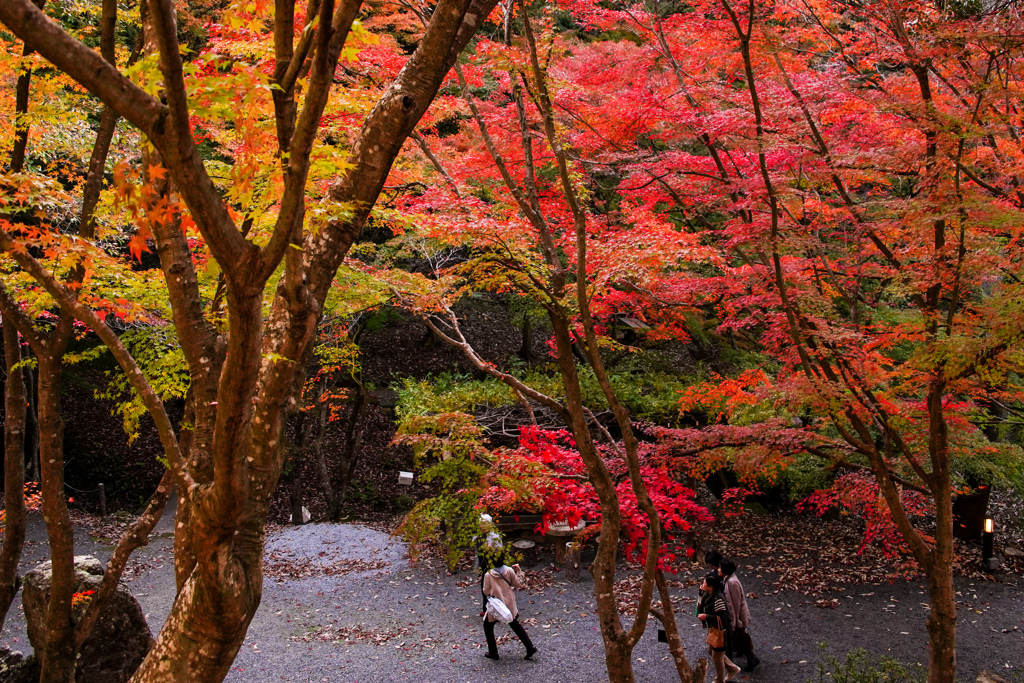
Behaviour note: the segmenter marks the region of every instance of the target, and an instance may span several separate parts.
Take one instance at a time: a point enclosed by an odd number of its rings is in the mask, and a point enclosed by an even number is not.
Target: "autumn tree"
[[[593,296],[603,294],[621,272],[645,266],[643,257],[623,247],[661,243],[668,221],[653,221],[631,234],[592,210],[577,174],[576,158],[570,156],[548,66],[551,55],[565,48],[548,30],[550,16],[538,20],[545,30],[538,33],[528,9],[510,2],[504,6],[503,40],[478,45],[478,69],[455,67],[456,87],[473,122],[455,142],[446,141],[448,150],[458,150],[462,168],[454,169],[431,149],[431,140],[418,141],[425,157],[444,180],[406,204],[423,234],[455,244],[468,243],[477,255],[432,283],[398,274],[393,282],[402,304],[417,312],[438,336],[460,349],[479,370],[505,382],[524,404],[534,402],[558,415],[571,433],[600,510],[597,554],[591,569],[609,676],[614,681],[633,681],[632,651],[647,626],[654,590],[658,589],[673,656],[681,681],[703,680],[706,661],[692,668],[682,648],[660,562],[663,545],[662,521],[646,484],[630,414],[612,384],[600,347],[605,343],[590,307]],[[561,397],[548,395],[481,357],[464,336],[450,303],[473,287],[517,292],[544,308],[553,330],[554,353],[561,381]],[[629,495],[646,518],[641,590],[631,625],[623,627],[615,585],[616,555],[623,529],[624,500],[596,438],[604,438],[626,467],[620,474],[629,481]],[[583,401],[580,372],[592,372],[622,438],[613,438]],[[673,235],[665,251],[650,253],[650,262],[663,266],[697,245],[686,236]],[[482,102],[472,95],[471,86],[488,88],[492,96]],[[496,89],[490,89],[482,74],[498,81]],[[488,195],[472,198],[475,183]]]
[[[302,524],[303,492],[306,482],[302,473],[308,461],[315,470],[315,478],[326,504],[328,521],[337,522],[361,453],[364,419],[373,399],[369,387],[363,381],[360,339],[378,306],[390,299],[390,293],[383,287],[356,270],[342,266],[344,285],[334,287],[327,300],[315,341],[307,352],[308,367],[305,382],[291,421],[293,436],[289,445],[292,482],[292,523]],[[340,433],[340,448],[335,454],[339,460],[332,469],[328,450],[339,441],[331,440],[331,431]]]
[[[344,167],[326,166],[334,178],[317,176],[323,167],[310,165],[318,152],[336,154],[319,135],[325,109],[344,89],[335,88],[337,65],[361,10],[360,1],[315,0],[303,8],[290,0],[228,9],[242,40],[232,46],[258,61],[258,70],[241,61],[204,72],[184,63],[179,49],[175,6],[166,0],[142,3],[142,23],[148,58],[128,73],[77,39],[32,3],[13,0],[0,3],[0,21],[59,71],[73,79],[143,134],[155,157],[143,170],[145,187],[137,222],[155,242],[179,342],[191,377],[186,410],[192,430],[176,433],[160,400],[135,360],[93,307],[76,298],[72,282],[59,280],[25,244],[26,223],[6,217],[0,247],[50,294],[70,324],[74,318],[91,328],[111,351],[154,419],[179,496],[175,557],[178,596],[155,645],[133,680],[220,680],[225,676],[260,600],[262,547],[268,502],[282,468],[281,428],[284,411],[295,401],[301,382],[300,365],[340,262],[366,220],[402,143],[430,104],[443,78],[494,6],[493,0],[443,0],[430,9],[428,22],[400,73],[381,93],[346,145]],[[237,148],[232,185],[216,184],[196,144],[197,124],[234,117],[242,103],[251,117],[239,131],[263,157],[242,159]],[[222,295],[213,299],[221,309],[212,313],[200,288],[193,251],[183,228],[196,231],[221,274]],[[247,172],[267,193],[254,202],[249,184],[232,190]],[[59,678],[70,676],[66,650],[47,665],[64,669]],[[307,207],[306,196],[314,179],[321,204]],[[263,297],[272,277],[278,278],[268,306]],[[50,505],[60,484],[49,477]]]
[[[21,341],[27,342],[36,362],[36,405],[43,514],[47,529],[53,567],[50,598],[46,616],[46,639],[44,651],[39,653],[45,679],[62,680],[73,676],[75,657],[117,584],[131,551],[142,544],[159,517],[171,488],[170,476],[165,477],[145,512],[118,543],[102,584],[77,624],[72,615],[74,581],[72,529],[64,492],[63,424],[60,415],[60,389],[63,359],[74,333],[75,319],[66,309],[52,319],[52,327],[40,326],[33,317],[46,313],[35,289],[9,272],[0,295],[8,367],[6,433],[11,437],[5,453],[8,516],[3,555],[4,586],[3,607],[4,615],[17,587],[17,561],[24,536],[24,500],[20,490],[24,482],[25,406],[27,398],[22,376],[28,360],[21,360]],[[80,299],[83,294],[102,307],[105,297],[123,295],[104,285],[82,288],[88,271],[113,265],[107,255],[75,250],[75,242],[52,229],[68,218],[60,202],[72,199],[58,189],[63,179],[61,162],[76,152],[74,136],[51,133],[56,118],[68,130],[83,126],[88,107],[62,90],[69,82],[32,73],[39,66],[30,47],[23,48],[23,63],[16,86],[14,126],[5,205],[6,219],[14,223],[30,221],[19,230],[24,245],[30,245],[51,257],[63,251],[64,257],[51,260],[53,269],[63,273],[70,290]],[[81,189],[79,214],[74,217],[78,238],[91,241],[96,235],[95,211],[99,202],[104,170],[119,116],[108,107],[101,112]],[[111,64],[117,59],[115,2],[103,3],[99,18],[101,58]],[[30,170],[26,161],[47,157],[59,160]],[[30,147],[30,139],[49,137],[51,142]],[[125,274],[125,265],[106,272]],[[126,59],[130,62],[139,56],[137,51]],[[50,135],[35,135],[45,129]]]
[[[692,13],[665,4],[596,6],[585,15],[590,26],[628,30],[638,45],[616,47],[634,59],[619,70],[639,91],[654,92],[669,75],[680,95],[675,104],[652,118],[650,156],[663,161],[656,172],[641,154],[607,153],[606,160],[616,164],[621,188],[629,187],[647,210],[675,213],[680,227],[720,249],[711,277],[692,268],[645,284],[626,279],[619,288],[654,305],[690,306],[715,322],[720,332],[746,336],[785,368],[773,382],[792,415],[807,415],[814,438],[799,444],[831,465],[871,472],[905,544],[926,574],[929,588],[930,681],[954,681],[956,611],[952,580],[952,506],[958,457],[985,457],[993,448],[970,420],[994,401],[1018,401],[1020,282],[1018,177],[1019,131],[1010,112],[1018,108],[1020,16],[1013,10],[907,2],[769,4],[720,2],[700,4]],[[596,119],[608,72],[579,74],[596,89],[575,111]],[[917,514],[922,494],[932,517]],[[629,113],[653,115],[638,104]]]
[[[956,463],[990,456],[993,448],[974,424],[992,405],[1020,400],[1014,370],[1019,367],[1019,127],[1014,125],[1020,65],[1020,16],[1013,8],[884,1],[852,4],[827,1],[797,5],[717,2],[684,7],[673,3],[564,3],[581,29],[595,36],[629,36],[574,44],[571,55],[545,43],[545,67],[563,86],[553,100],[561,128],[548,136],[541,81],[521,78],[531,71],[529,56],[499,44],[486,44],[487,54],[511,75],[491,72],[499,84],[493,101],[475,103],[487,155],[457,150],[475,172],[466,178],[462,214],[444,210],[442,182],[416,200],[427,210],[421,224],[473,235],[488,253],[475,263],[477,282],[534,292],[542,300],[560,263],[548,258],[546,268],[525,258],[524,236],[535,228],[543,255],[547,235],[583,290],[573,322],[584,332],[586,304],[627,307],[652,320],[671,311],[698,314],[722,333],[765,353],[784,370],[769,383],[780,417],[805,416],[736,429],[729,425],[686,435],[681,451],[732,449],[753,462],[763,454],[781,463],[792,452],[814,453],[830,466],[872,474],[903,540],[929,579],[930,678],[942,682],[955,678],[955,607],[952,589],[952,496],[959,481]],[[580,214],[558,188],[562,154],[588,192],[582,203],[589,240],[585,271],[576,247],[562,240]],[[440,177],[457,179],[439,137],[430,160]],[[468,86],[492,92],[491,81],[467,77]],[[647,246],[649,234],[662,237],[659,247]],[[729,395],[728,379],[711,391]],[[932,516],[918,515],[922,495]],[[480,177],[492,164],[499,180]],[[535,148],[541,130],[550,147]],[[494,201],[504,184],[505,202]]]
[[[984,448],[964,418],[980,398],[1007,389],[1003,378],[1017,364],[1015,347],[1019,338],[1019,260],[1013,226],[1020,221],[1019,205],[996,192],[984,176],[1012,186],[1013,173],[1000,149],[1000,137],[1011,144],[1015,133],[996,104],[999,78],[1013,82],[1019,50],[1013,14],[967,17],[922,3],[872,3],[863,7],[813,6],[775,30],[752,2],[739,8],[723,2],[720,18],[738,50],[733,73],[745,84],[751,115],[744,128],[746,155],[752,162],[741,202],[753,210],[734,225],[745,233],[748,278],[760,278],[773,300],[775,334],[791,346],[777,349],[794,369],[793,390],[826,416],[839,441],[870,465],[897,529],[929,579],[929,679],[954,681],[956,612],[953,584],[952,462],[957,453]],[[822,76],[792,48],[811,37],[801,29],[809,24],[815,45],[843,66],[827,75],[836,89],[828,100],[813,90]],[[913,522],[907,488],[916,488],[930,498],[935,530]],[[868,63],[885,59],[901,65],[892,73],[866,77]],[[904,360],[896,348],[907,343],[914,351]],[[858,107],[858,97],[876,104],[874,110]],[[843,20],[858,28],[854,33],[840,28]],[[844,124],[857,132],[838,134]]]

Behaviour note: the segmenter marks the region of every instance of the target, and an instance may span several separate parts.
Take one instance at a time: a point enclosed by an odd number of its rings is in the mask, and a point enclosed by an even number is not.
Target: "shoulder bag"
[[[707,645],[714,649],[721,649],[725,648],[725,633],[721,626],[721,620],[719,617],[719,627],[708,626],[708,634],[706,638]]]

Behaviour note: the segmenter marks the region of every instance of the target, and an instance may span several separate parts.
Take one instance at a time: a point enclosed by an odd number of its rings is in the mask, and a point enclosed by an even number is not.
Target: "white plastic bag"
[[[488,597],[486,613],[485,618],[490,617],[499,622],[507,624],[514,620],[511,612],[504,602],[500,598],[492,597]]]

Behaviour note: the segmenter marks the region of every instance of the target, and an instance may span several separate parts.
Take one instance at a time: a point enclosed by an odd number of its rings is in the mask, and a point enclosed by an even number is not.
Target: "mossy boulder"
[[[81,650],[76,671],[76,683],[125,683],[138,667],[154,643],[152,635],[139,604],[126,586],[121,583],[110,598]],[[25,574],[22,600],[29,640],[37,653],[45,648],[45,622],[52,575],[51,563],[47,561]],[[104,574],[104,567],[95,557],[78,555],[75,559],[75,594],[98,590]],[[86,611],[86,603],[74,609],[73,617],[76,623]]]
[[[38,683],[40,675],[39,665],[34,655],[26,656],[18,651],[12,651],[5,648],[0,648],[0,683]]]

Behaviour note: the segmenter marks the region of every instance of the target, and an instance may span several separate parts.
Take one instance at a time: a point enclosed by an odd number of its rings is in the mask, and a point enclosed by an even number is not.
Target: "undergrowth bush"
[[[408,378],[394,388],[400,396],[396,411],[400,423],[411,417],[456,412],[472,413],[476,408],[491,408],[518,403],[517,399],[507,385],[494,378],[475,380],[468,375],[456,373],[442,373],[420,380]],[[620,398],[636,419],[671,424],[678,420],[679,392],[690,384],[690,378],[663,373],[635,373],[627,371],[610,374],[610,379]],[[513,368],[511,372],[529,386],[559,400],[565,399],[561,378],[537,369]],[[579,367],[584,402],[594,411],[603,411],[609,408],[602,390],[589,367]]]
[[[817,666],[817,678],[808,679],[808,683],[924,683],[927,679],[927,670],[919,663],[912,665],[905,665],[893,658],[882,656],[877,659],[871,658],[863,648],[858,648],[847,653],[844,661],[827,654],[824,642],[821,646],[821,659]]]

